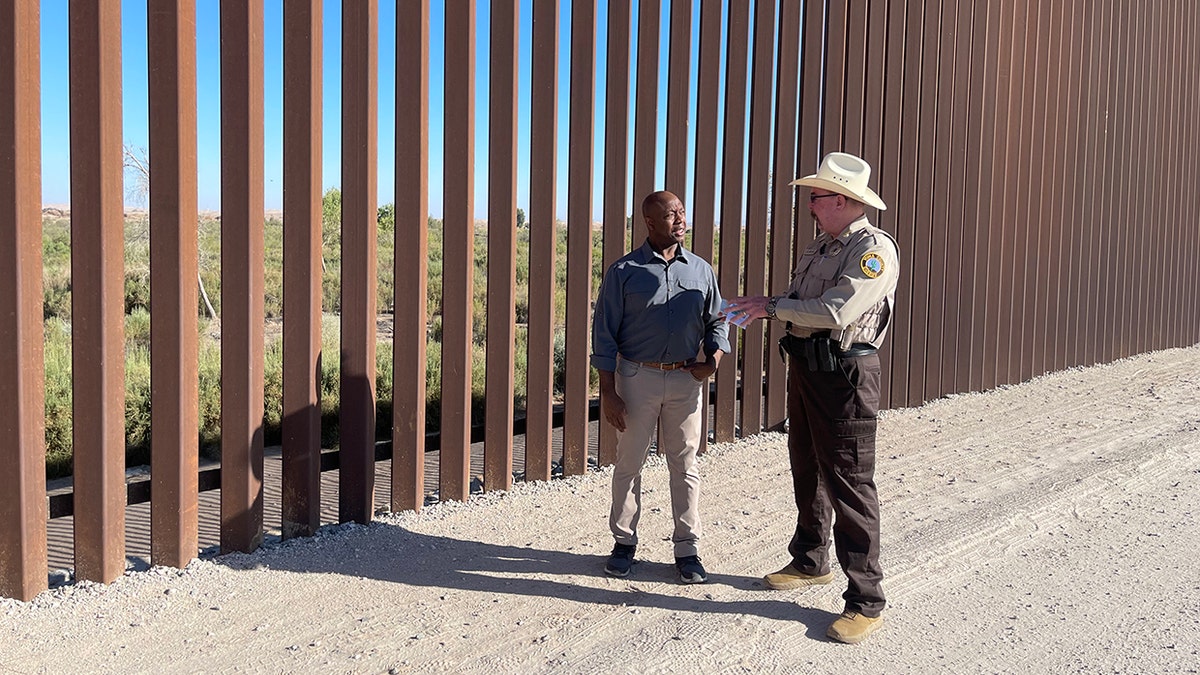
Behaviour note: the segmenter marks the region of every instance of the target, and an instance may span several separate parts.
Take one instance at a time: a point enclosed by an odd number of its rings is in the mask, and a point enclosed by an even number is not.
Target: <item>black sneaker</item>
[[[698,556],[692,556],[676,557],[676,567],[679,573],[681,582],[685,584],[690,584],[705,583],[707,580],[707,574]]]
[[[628,575],[631,569],[633,562],[633,557],[637,546],[618,544],[614,545],[613,550],[605,566],[605,572],[611,576],[624,577]]]

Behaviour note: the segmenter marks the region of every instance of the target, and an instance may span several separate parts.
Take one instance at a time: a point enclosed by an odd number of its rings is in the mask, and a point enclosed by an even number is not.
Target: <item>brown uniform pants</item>
[[[879,506],[874,478],[876,429],[880,383],[880,366],[877,354],[855,357],[841,357],[832,372],[809,371],[803,359],[789,358],[788,400],[789,430],[789,451],[798,516],[796,530],[789,547],[795,568],[807,574],[820,575],[829,572],[829,549],[831,525],[838,560],[850,583],[844,595],[847,609],[870,617],[879,616],[886,604],[881,585],[882,571],[879,561]]]

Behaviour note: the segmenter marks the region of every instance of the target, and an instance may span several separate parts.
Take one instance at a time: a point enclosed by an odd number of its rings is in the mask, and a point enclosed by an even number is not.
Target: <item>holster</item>
[[[782,359],[786,355],[799,360],[800,364],[810,372],[833,372],[837,367],[837,354],[830,338],[826,337],[819,337],[801,338],[787,333],[778,341]]]

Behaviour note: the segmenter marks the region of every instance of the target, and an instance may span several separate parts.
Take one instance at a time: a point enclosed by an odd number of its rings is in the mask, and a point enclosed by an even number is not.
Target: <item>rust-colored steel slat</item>
[[[666,131],[666,156],[664,188],[676,194],[684,205],[690,203],[687,176],[687,154],[690,128],[691,74],[692,0],[672,0],[670,4]]]
[[[562,466],[564,475],[583,475],[587,470],[590,365],[588,349],[591,306],[591,199],[594,157],[595,36],[596,0],[586,0],[573,4],[571,26],[569,140],[567,214],[567,245],[572,257],[567,269],[565,345],[566,368]]]
[[[1001,351],[1007,358],[1007,373],[1004,383],[1015,383],[1024,380],[1023,361],[1025,354],[1025,339],[1029,326],[1029,317],[1025,313],[1025,289],[1027,285],[1026,275],[1030,264],[1027,249],[1030,232],[1029,221],[1033,196],[1029,194],[1030,153],[1034,151],[1032,145],[1032,92],[1035,76],[1034,62],[1037,37],[1031,25],[1031,2],[1024,0],[1016,3],[1014,59],[1012,72],[1013,98],[1010,102],[1015,132],[1009,136],[1010,148],[1016,148],[1009,161],[1009,189],[1005,194],[1027,194],[1026,200],[1013,200],[1012,219],[1005,222],[1010,234],[1005,247],[1007,275],[1011,282],[1004,294],[1004,305],[1010,312],[1006,321],[1007,338],[1003,331],[1000,338],[1005,342]]]
[[[539,131],[531,135],[530,162],[529,262],[529,310],[527,351],[525,472],[527,480],[550,480],[552,471],[552,420],[554,385],[553,356],[555,267],[557,226],[555,214],[556,154],[558,95],[559,0],[535,0],[533,10],[533,44],[531,60],[531,128]]]
[[[1104,115],[1097,122],[1101,134],[1099,151],[1100,157],[1096,178],[1096,192],[1103,234],[1100,238],[1100,283],[1096,330],[1097,334],[1097,358],[1099,363],[1105,363],[1115,358],[1116,352],[1114,334],[1119,323],[1113,307],[1116,272],[1116,233],[1112,230],[1117,224],[1112,212],[1113,201],[1104,191],[1109,189],[1111,183],[1109,176],[1115,163],[1116,143],[1112,129],[1112,119],[1117,98],[1121,94],[1117,90],[1117,55],[1114,51],[1118,36],[1118,27],[1115,21],[1115,1],[1100,0],[1099,10],[1104,22],[1104,52],[1102,70],[1100,77],[1100,98],[1104,105]]]
[[[424,500],[427,356],[428,276],[429,60],[430,38],[430,0],[415,0],[404,4],[396,19],[396,58],[395,201],[394,262],[394,317],[410,317],[405,321],[395,321],[393,341],[393,449],[390,505],[393,511],[420,510]]]
[[[800,0],[782,0],[779,19],[775,114],[775,150],[770,195],[771,202],[769,275],[767,295],[786,294],[790,280],[793,246],[795,189],[790,183],[796,162],[796,144],[798,112],[800,36],[802,12]],[[764,427],[769,430],[780,430],[786,418],[786,364],[775,347],[785,332],[785,323],[778,321],[769,321],[766,345],[766,368],[767,386],[764,410]]]
[[[969,300],[973,271],[962,265],[963,256],[971,251],[967,246],[968,239],[973,247],[974,225],[965,218],[966,178],[971,158],[974,154],[968,135],[968,108],[972,99],[970,61],[972,48],[973,4],[970,0],[958,0],[956,4],[947,1],[946,6],[955,9],[955,24],[953,54],[953,77],[950,96],[948,177],[947,204],[944,240],[945,250],[942,267],[944,289],[943,302],[944,312],[939,348],[942,352],[941,380],[938,388],[943,394],[967,391],[960,385],[969,369],[969,352],[962,354],[952,347],[960,343],[959,331],[969,332],[970,309]]]
[[[516,264],[516,229],[517,57],[519,6],[517,0],[492,2],[491,25],[488,244],[487,358],[486,367],[486,418],[484,484],[486,490],[508,490],[512,484],[513,452],[512,422],[513,418]]]
[[[1046,346],[1049,369],[1057,371],[1066,367],[1066,340],[1068,333],[1065,321],[1069,299],[1065,293],[1073,257],[1069,244],[1068,233],[1074,231],[1074,223],[1066,222],[1072,202],[1064,197],[1070,189],[1070,174],[1075,170],[1069,159],[1071,135],[1069,80],[1073,78],[1067,64],[1073,50],[1075,32],[1064,14],[1066,5],[1058,5],[1051,9],[1049,29],[1053,42],[1049,65],[1047,88],[1054,95],[1052,132],[1055,159],[1052,168],[1060,180],[1058,197],[1050,201],[1051,234],[1049,238],[1051,250],[1051,267],[1047,291],[1047,318],[1053,323],[1048,330]]]
[[[1180,146],[1175,131],[1179,100],[1182,90],[1175,81],[1177,74],[1167,57],[1167,53],[1182,54],[1181,46],[1178,42],[1178,17],[1174,0],[1170,0],[1156,12],[1156,32],[1165,35],[1166,39],[1159,41],[1147,40],[1152,67],[1156,75],[1158,99],[1164,113],[1159,121],[1157,152],[1162,160],[1171,163],[1164,166],[1181,167],[1180,163],[1173,161]],[[1146,338],[1145,349],[1159,349],[1176,345],[1173,300],[1177,294],[1167,292],[1167,285],[1172,277],[1167,276],[1168,271],[1172,271],[1176,260],[1170,247],[1169,213],[1165,201],[1155,205],[1159,215],[1154,220],[1155,236],[1146,275],[1155,285],[1147,291],[1152,294],[1157,320]],[[1177,168],[1163,171],[1163,189],[1171,194],[1179,194],[1176,183],[1180,170]]]
[[[1102,75],[1100,80],[1103,115],[1098,121],[1102,136],[1097,148],[1098,156],[1095,192],[1103,235],[1099,269],[1100,287],[1096,314],[1097,354],[1099,362],[1108,362],[1116,358],[1114,334],[1117,326],[1116,312],[1113,306],[1115,293],[1115,252],[1117,220],[1113,214],[1114,202],[1107,191],[1115,184],[1111,177],[1118,150],[1115,139],[1114,110],[1119,86],[1125,86],[1119,80],[1116,68],[1119,55],[1114,53],[1114,46],[1127,27],[1118,25],[1114,18],[1115,0],[1100,2],[1104,41]]]
[[[1156,91],[1160,109],[1164,113],[1159,117],[1156,135],[1158,143],[1154,149],[1161,161],[1169,162],[1160,169],[1165,193],[1180,194],[1172,188],[1179,173],[1178,168],[1180,164],[1174,161],[1179,145],[1174,131],[1181,89],[1174,80],[1176,75],[1167,55],[1170,51],[1182,55],[1177,39],[1177,21],[1174,0],[1170,0],[1154,14],[1155,24],[1146,41],[1150,67],[1155,74]],[[1168,211],[1167,200],[1154,205],[1159,214],[1154,220],[1154,237],[1150,247],[1150,258],[1146,264],[1143,283],[1156,285],[1145,290],[1150,294],[1156,319],[1145,334],[1144,350],[1160,349],[1177,345],[1174,340],[1174,313],[1171,305],[1174,294],[1166,292],[1171,279],[1167,274],[1174,264],[1173,254],[1169,246],[1170,231],[1168,223],[1173,207]],[[1165,39],[1156,42],[1153,38],[1155,34],[1165,35]]]
[[[889,206],[888,210],[877,212],[878,225],[899,241],[900,232],[911,225],[898,216],[901,157],[900,152],[900,139],[904,129],[905,118],[902,106],[903,99],[906,16],[905,2],[874,2],[872,6],[872,15],[876,6],[883,5],[886,16],[886,42],[883,46],[884,69],[882,75],[884,82],[882,97],[880,154],[874,163],[877,187],[877,191]],[[880,395],[880,408],[889,408],[904,399],[896,393],[898,380],[906,383],[907,377],[897,378],[893,373],[903,362],[896,352],[896,322],[900,314],[907,313],[907,308],[900,307],[892,319],[892,325],[880,351],[881,371],[883,378]],[[910,272],[903,266],[900,270],[901,282]],[[880,37],[873,32],[872,43],[880,41]]]
[[[991,201],[991,184],[992,140],[995,130],[995,72],[996,28],[993,9],[987,4],[973,7],[971,22],[971,51],[969,61],[969,94],[967,98],[967,130],[965,141],[967,153],[963,189],[965,193],[962,222],[964,230],[961,263],[965,273],[961,279],[957,348],[960,364],[956,369],[955,392],[976,391],[980,388],[983,326],[986,310],[984,306],[990,253],[988,246],[990,221],[987,215]]]
[[[881,170],[883,166],[883,140],[884,98],[887,66],[886,57],[888,34],[888,0],[871,0],[860,14],[856,7],[851,31],[858,31],[867,37],[863,40],[862,89],[863,113],[861,154],[871,165],[873,169],[871,180],[878,194],[882,195]],[[872,223],[881,227],[883,211],[875,211],[872,216]]]
[[[603,203],[603,254],[602,267],[604,271],[627,252],[626,240],[632,246],[636,246],[645,230],[639,203],[644,196],[634,198],[635,206],[631,215],[632,234],[626,224],[626,218],[630,216],[630,202],[626,188],[629,168],[628,145],[628,120],[630,64],[630,4],[625,2],[617,2],[609,6],[607,55],[604,180]],[[599,422],[598,461],[601,467],[616,463],[616,429],[601,414]],[[605,397],[601,391],[601,406]],[[653,153],[643,153],[649,155],[653,160]]]
[[[847,53],[849,36],[847,34],[850,9],[848,2],[833,2],[826,5],[825,20],[824,88],[822,97],[823,109],[822,132],[822,155],[835,151],[841,151],[845,145],[845,130],[847,103]]]
[[[884,188],[882,173],[884,168],[883,143],[883,131],[888,123],[887,111],[885,107],[888,70],[888,0],[874,0],[864,8],[862,16],[862,31],[866,38],[863,45],[863,143],[862,156],[872,165],[871,180],[884,203],[889,203],[889,194]],[[889,382],[892,378],[892,341],[886,340],[880,348],[880,370],[884,380],[880,388],[880,411],[892,406],[892,389]],[[886,221],[887,210],[876,210],[871,215],[871,224],[884,229],[892,227],[888,232],[895,237],[894,225]]]
[[[1181,90],[1184,101],[1184,112],[1179,123],[1186,137],[1179,153],[1183,157],[1194,157],[1200,154],[1200,126],[1190,122],[1200,115],[1200,85],[1194,77],[1181,77]],[[1200,67],[1200,6],[1180,1],[1185,15],[1182,24],[1188,28],[1183,31],[1187,42],[1185,56],[1188,67],[1179,69],[1181,75],[1194,72]],[[1200,293],[1185,294],[1185,301],[1181,313],[1182,345],[1194,344],[1200,340]],[[1200,259],[1200,227],[1189,227],[1183,256],[1178,256],[1181,261]],[[1193,161],[1181,165],[1181,186],[1195,185],[1200,178],[1200,172]],[[1200,190],[1181,190],[1179,194],[1187,194],[1190,201],[1185,201],[1185,208],[1194,213],[1200,205]],[[1192,269],[1189,263],[1176,278],[1181,278]]]
[[[1130,124],[1134,111],[1132,98],[1148,96],[1144,84],[1149,78],[1140,74],[1135,80],[1129,78],[1134,59],[1133,50],[1138,49],[1136,35],[1144,23],[1144,11],[1137,18],[1124,16],[1121,8],[1124,3],[1113,3],[1111,18],[1112,31],[1108,57],[1111,61],[1108,101],[1105,168],[1103,189],[1121,191],[1125,180],[1124,175],[1119,179],[1112,174],[1125,172],[1128,166],[1138,166],[1139,158],[1145,151],[1129,146],[1132,140]],[[1108,315],[1105,325],[1108,333],[1105,362],[1131,354],[1133,325],[1139,320],[1142,308],[1129,303],[1129,277],[1132,269],[1138,265],[1137,248],[1133,245],[1124,208],[1128,201],[1106,193],[1102,197],[1109,226],[1107,296],[1105,310]],[[1149,226],[1138,231],[1139,239],[1149,236]],[[1147,173],[1152,175],[1153,169],[1147,166]]]
[[[726,298],[740,295],[741,251],[744,211],[743,211],[746,114],[748,45],[749,39],[749,0],[731,0],[728,10],[725,101],[724,110],[724,143],[722,164],[719,259],[717,265],[721,295]],[[736,403],[738,379],[738,365],[739,330],[735,328],[728,334],[732,353],[728,355],[727,367],[718,370],[715,377],[717,398],[714,415],[714,437],[717,442],[730,442],[736,438]]]
[[[843,114],[841,150],[863,157],[871,164],[877,159],[865,150],[864,124],[871,114],[866,109],[866,97],[867,69],[866,58],[868,46],[873,41],[868,23],[869,0],[845,4],[844,15],[841,9],[833,13],[840,15],[844,22],[842,29],[845,45],[843,52],[844,86],[843,95],[844,107]]]
[[[1179,194],[1170,190],[1176,170],[1166,168],[1181,166],[1170,159],[1176,148],[1171,130],[1174,114],[1173,96],[1167,94],[1172,69],[1163,58],[1163,52],[1174,44],[1174,25],[1167,22],[1172,18],[1172,2],[1168,2],[1150,7],[1140,46],[1144,71],[1152,74],[1145,82],[1154,94],[1139,107],[1142,120],[1152,120],[1153,127],[1150,131],[1150,146],[1143,149],[1148,152],[1164,196]],[[1169,266],[1170,252],[1165,249],[1166,225],[1175,208],[1167,209],[1172,199],[1164,198],[1153,203],[1149,238],[1142,242],[1144,253],[1133,286],[1145,296],[1146,320],[1136,327],[1137,341],[1135,347],[1138,353],[1171,346],[1169,323],[1170,310],[1165,298],[1168,280],[1163,277],[1163,271]],[[1133,204],[1127,204],[1127,222],[1133,222]]]
[[[1121,3],[1114,3],[1112,19],[1114,28],[1113,41],[1114,45],[1110,116],[1113,132],[1110,139],[1110,156],[1105,183],[1118,191],[1120,184],[1113,173],[1133,155],[1129,147],[1130,99],[1134,92],[1145,94],[1143,83],[1147,78],[1140,78],[1136,84],[1126,77],[1133,58],[1131,52],[1135,48],[1136,34],[1143,20],[1133,21],[1123,15]],[[1107,197],[1111,212],[1111,223],[1114,228],[1110,263],[1110,324],[1114,329],[1111,336],[1110,360],[1130,355],[1130,333],[1134,319],[1125,300],[1128,273],[1131,267],[1129,237],[1129,228],[1125,227],[1121,206],[1112,194]]]
[[[1092,215],[1090,203],[1081,198],[1090,193],[1089,173],[1091,169],[1090,134],[1094,132],[1089,123],[1093,106],[1090,74],[1097,66],[1092,59],[1095,26],[1094,11],[1090,6],[1073,14],[1073,23],[1079,25],[1079,42],[1072,70],[1079,76],[1071,78],[1073,86],[1071,91],[1077,109],[1072,120],[1075,142],[1073,163],[1076,168],[1072,188],[1073,204],[1078,205],[1073,220],[1077,232],[1079,249],[1075,255],[1071,280],[1070,297],[1076,299],[1071,305],[1068,362],[1072,365],[1088,365],[1085,341],[1089,338],[1085,326],[1088,321],[1088,300],[1085,294],[1091,283],[1094,248]]]
[[[695,143],[693,205],[689,213],[692,236],[691,250],[709,262],[713,262],[714,245],[718,140],[717,131],[720,119],[720,49],[722,29],[722,2],[718,0],[702,0],[700,8],[700,21],[697,74],[696,137]]]
[[[1200,153],[1200,131],[1192,122],[1200,112],[1196,109],[1200,97],[1200,88],[1195,78],[1187,75],[1200,67],[1200,8],[1184,0],[1180,0],[1180,32],[1184,47],[1182,51],[1186,67],[1177,69],[1179,86],[1176,90],[1181,98],[1179,125],[1182,142],[1179,147],[1180,157],[1193,157]],[[1200,339],[1200,292],[1175,296],[1179,307],[1179,345],[1195,344]],[[1181,278],[1193,268],[1184,261],[1200,258],[1200,228],[1193,227],[1188,229],[1182,242],[1183,255],[1176,256],[1179,261],[1175,278]],[[1196,165],[1192,162],[1180,165],[1178,182],[1181,187],[1195,185],[1200,178]],[[1181,190],[1178,194],[1188,194],[1183,206],[1195,213],[1200,197],[1195,190]]]
[[[916,189],[909,217],[914,226],[904,257],[911,256],[911,264],[901,264],[901,269],[909,268],[911,281],[911,302],[907,303],[910,318],[909,399],[918,404],[928,399],[925,390],[927,372],[938,368],[940,355],[930,353],[928,339],[928,321],[941,313],[941,296],[932,288],[934,277],[931,243],[942,234],[933,209],[936,186],[936,152],[929,152],[927,148],[938,145],[938,111],[940,105],[949,105],[949,101],[942,102],[938,98],[939,62],[942,17],[937,6],[927,8],[923,23],[922,52],[920,66],[920,103],[917,115],[919,146],[926,150],[918,153],[916,164]],[[937,307],[929,307],[932,300],[937,302]]]
[[[1094,130],[1090,138],[1091,170],[1089,174],[1089,194],[1099,195],[1104,183],[1103,179],[1106,169],[1106,154],[1104,144],[1108,132],[1107,118],[1110,101],[1108,95],[1111,41],[1111,24],[1103,0],[1095,5],[1096,19],[1096,29],[1093,57],[1097,64],[1095,75],[1091,81],[1092,95],[1095,105],[1091,112],[1091,122]],[[1108,300],[1106,293],[1107,252],[1110,221],[1101,196],[1091,204],[1096,250],[1091,277],[1092,284],[1087,294],[1089,306],[1087,334],[1091,337],[1088,342],[1089,364],[1106,361],[1105,344],[1102,333],[1112,330],[1103,309]]]
[[[376,354],[378,103],[378,0],[356,0],[342,5],[342,133],[341,290],[340,405],[339,522],[369,523],[373,516],[376,407]]]
[[[197,243],[196,17],[194,0],[149,0],[148,13],[149,112],[150,194],[151,387],[152,391],[151,563],[182,568],[198,553],[198,336]]]
[[[810,175],[817,170],[822,154],[822,110],[821,106],[824,70],[823,52],[825,43],[825,23],[823,3],[812,0],[805,0],[801,46],[802,52],[800,90],[800,115],[798,129],[797,162],[795,177]],[[807,192],[802,190],[797,201],[797,210],[800,215],[795,247],[796,257],[816,234],[807,207]]]
[[[1023,200],[1011,200],[1006,218],[1001,223],[1006,235],[1001,257],[1005,282],[1001,300],[1001,331],[999,337],[999,355],[998,374],[1002,385],[1021,381],[1020,369],[1025,323],[1023,311],[1024,272],[1027,261],[1024,256],[1025,238],[1028,230],[1025,220],[1028,216],[1028,208]],[[1010,78],[1008,157],[1005,195],[1017,194],[1026,190],[1029,142],[1024,124],[1030,99],[1028,88],[1033,76],[1027,65],[1027,46],[1031,38],[1027,21],[1029,0],[1019,0],[1014,3],[1012,60]]]
[[[1010,112],[1012,48],[1014,35],[1012,6],[998,3],[998,30],[996,48],[997,59],[996,132],[993,139],[992,165],[990,171],[992,179],[990,192],[992,196],[991,211],[988,215],[989,238],[988,243],[989,255],[985,328],[981,357],[984,363],[981,388],[990,389],[1001,383],[999,366],[1000,330],[1005,330],[1009,319],[1000,306],[1008,291],[1002,287],[1008,275],[1001,252],[1006,240],[1006,224],[1012,216],[1005,209],[1013,201],[1007,197],[1011,193],[1006,185],[1009,157],[1008,140],[1015,115]]]
[[[263,517],[264,311],[264,10],[262,0],[223,0],[221,8],[221,271],[222,328],[221,351],[221,516],[220,548],[224,552],[253,552],[262,542],[264,524]]]
[[[1200,48],[1200,32],[1196,31],[1195,20],[1200,14],[1195,5],[1184,0],[1177,0],[1176,26],[1178,47],[1168,54],[1181,54],[1181,67],[1173,68],[1174,79],[1169,88],[1178,102],[1175,124],[1176,141],[1171,144],[1179,157],[1194,157],[1197,151],[1195,116],[1196,92],[1196,78],[1190,76],[1197,67],[1197,52]],[[1172,293],[1170,297],[1175,312],[1173,345],[1182,346],[1195,344],[1200,338],[1200,331],[1196,329],[1200,311],[1198,293],[1182,294]],[[1177,240],[1173,233],[1168,242],[1168,254],[1175,264],[1170,274],[1171,279],[1180,279],[1191,273],[1192,268],[1187,261],[1200,258],[1200,228],[1194,226],[1185,230]],[[1196,192],[1186,187],[1195,184],[1196,172],[1195,162],[1178,162],[1176,166],[1175,194],[1187,195],[1182,204],[1184,209],[1194,213]]]
[[[947,314],[943,327],[943,349],[956,352],[954,359],[945,359],[944,364],[954,363],[952,369],[943,368],[942,389],[948,393],[968,391],[970,364],[970,337],[973,314],[972,295],[975,279],[975,270],[963,265],[963,259],[973,254],[976,244],[976,222],[967,211],[967,200],[974,197],[975,180],[972,170],[979,170],[975,159],[978,149],[974,135],[977,128],[978,94],[972,71],[974,52],[981,48],[984,37],[982,32],[976,37],[976,10],[986,14],[986,7],[978,7],[968,0],[958,0],[954,60],[953,112],[951,118],[952,151],[951,155],[948,234],[946,268],[954,282],[947,285],[945,299]],[[966,353],[957,352],[957,344],[966,347]]]
[[[1059,201],[1062,177],[1061,173],[1053,173],[1054,179],[1050,181],[1031,179],[1027,242],[1027,258],[1025,298],[1026,333],[1022,364],[1024,380],[1047,372],[1050,361],[1046,345],[1051,325],[1047,312],[1047,300],[1052,287],[1049,281],[1053,274],[1052,250],[1050,244],[1055,228],[1038,222],[1051,212],[1051,201]],[[1033,118],[1031,122],[1033,138],[1031,168],[1039,163],[1052,170],[1055,159],[1053,118],[1053,90],[1047,86],[1053,66],[1051,59],[1060,37],[1050,35],[1050,5],[1038,2],[1031,9],[1030,22],[1037,34],[1032,66],[1035,82],[1032,97]]]
[[[696,106],[696,129],[693,172],[692,206],[689,212],[692,251],[709,262],[714,262],[714,250],[718,137],[717,132],[721,114],[719,95],[720,85],[722,17],[723,9],[721,0],[701,0],[699,27]],[[701,439],[698,453],[706,452],[710,420],[708,413],[712,390],[710,384],[705,399],[705,412],[701,421]]]
[[[1157,6],[1152,14],[1144,44],[1145,62],[1152,73],[1152,82],[1158,109],[1162,112],[1156,119],[1157,124],[1153,137],[1157,145],[1151,149],[1157,161],[1171,161],[1175,151],[1173,130],[1176,94],[1169,95],[1167,89],[1172,83],[1170,69],[1164,59],[1164,52],[1169,49],[1176,50],[1173,0]],[[1151,305],[1150,312],[1153,320],[1142,327],[1140,352],[1172,346],[1171,310],[1164,284],[1164,274],[1171,264],[1166,247],[1166,220],[1169,216],[1163,202],[1154,204],[1155,215],[1152,225],[1152,239],[1147,243],[1148,259],[1143,266],[1138,286],[1149,298]],[[1170,190],[1177,172],[1173,170],[1160,170],[1164,192]],[[1162,35],[1162,40],[1152,40],[1154,35]],[[1155,103],[1151,101],[1146,103],[1153,111]]]
[[[323,43],[322,0],[296,0],[285,4],[283,15],[284,139],[284,252],[283,281],[284,287],[282,465],[282,537],[309,536],[320,526],[320,447],[321,429],[319,383],[322,354],[321,334],[322,226],[322,47]]]
[[[1177,25],[1181,66],[1175,69],[1176,79],[1170,89],[1178,99],[1177,126],[1178,142],[1175,146],[1179,157],[1194,157],[1198,149],[1196,125],[1191,121],[1196,118],[1197,82],[1190,75],[1199,66],[1197,56],[1200,49],[1200,26],[1196,25],[1200,13],[1194,3],[1178,0]],[[1195,344],[1200,337],[1200,293],[1171,294],[1177,311],[1175,344],[1182,346]],[[1200,257],[1200,228],[1193,226],[1185,230],[1177,239],[1173,236],[1169,244],[1176,263],[1172,278],[1182,278],[1194,268],[1187,261]],[[1177,164],[1176,194],[1186,195],[1181,204],[1184,209],[1194,213],[1197,205],[1196,190],[1185,189],[1197,180],[1195,163]]]
[[[918,262],[913,271],[924,280],[920,282],[927,294],[920,310],[927,314],[925,324],[925,358],[923,400],[934,399],[946,393],[942,388],[942,372],[948,368],[953,373],[955,352],[943,348],[944,325],[953,309],[946,304],[947,285],[957,284],[957,275],[951,281],[951,267],[946,264],[952,230],[959,230],[960,224],[949,217],[950,170],[953,137],[951,130],[954,107],[955,39],[958,34],[956,0],[941,2],[940,30],[933,38],[937,44],[936,67],[924,70],[935,82],[933,99],[923,99],[923,115],[927,109],[926,104],[933,104],[933,133],[924,145],[933,151],[926,156],[932,160],[930,167],[932,181],[918,211],[928,214],[927,239],[919,245]]]
[[[1148,6],[1131,13],[1123,3],[1114,7],[1114,22],[1123,27],[1118,37],[1118,68],[1116,78],[1119,85],[1115,90],[1115,151],[1122,155],[1120,166],[1144,166],[1150,185],[1162,186],[1162,176],[1158,175],[1152,149],[1146,144],[1155,143],[1154,132],[1163,109],[1154,104],[1152,115],[1142,116],[1143,106],[1149,102],[1153,105],[1155,71],[1147,70],[1143,60],[1145,47],[1144,36],[1154,6]],[[1157,219],[1155,210],[1162,200],[1156,200],[1133,215],[1130,201],[1113,199],[1114,222],[1119,223],[1114,269],[1116,274],[1114,304],[1119,325],[1115,340],[1114,358],[1121,358],[1141,351],[1139,334],[1152,320],[1147,311],[1150,306],[1147,288],[1137,285],[1145,260],[1147,242],[1152,240]],[[1144,214],[1150,220],[1135,232],[1127,224],[1141,219]]]
[[[659,59],[661,23],[661,5],[659,0],[638,0],[638,32],[634,126],[633,180],[632,184],[635,212],[640,212],[641,201],[652,192],[656,190],[657,138]],[[640,240],[641,225],[640,213],[634,213],[631,246],[636,246]]]
[[[1105,140],[1106,155],[1103,189],[1120,191],[1124,176],[1119,183],[1113,173],[1126,165],[1131,154],[1128,145],[1128,106],[1130,96],[1135,87],[1141,87],[1125,78],[1134,34],[1138,27],[1121,16],[1120,3],[1113,2],[1110,18],[1112,28],[1109,56],[1111,66],[1108,90],[1108,133]],[[1119,201],[1113,195],[1105,194],[1102,199],[1105,206],[1109,228],[1108,257],[1106,266],[1108,271],[1105,309],[1107,314],[1106,325],[1108,329],[1105,362],[1128,355],[1129,307],[1123,301],[1126,270],[1130,267],[1127,232]]]
[[[750,98],[750,116],[746,226],[746,247],[743,294],[753,296],[765,295],[767,291],[768,262],[767,257],[768,234],[767,229],[770,182],[774,76],[775,4],[771,2],[760,2],[755,5],[755,13],[752,26],[753,43],[752,80]],[[743,435],[758,434],[762,429],[765,362],[764,343],[767,321],[754,321],[743,330],[742,368],[741,429]]]
[[[1027,90],[1030,114],[1028,131],[1032,136],[1025,172],[1029,175],[1027,213],[1022,226],[1025,231],[1024,274],[1025,278],[1023,320],[1022,381],[1046,372],[1045,343],[1048,322],[1045,312],[1045,298],[1051,286],[1046,282],[1050,269],[1048,242],[1052,228],[1042,221],[1051,206],[1047,200],[1058,200],[1058,184],[1061,174],[1053,173],[1051,180],[1036,176],[1038,164],[1049,165],[1053,158],[1048,131],[1054,128],[1049,122],[1047,77],[1049,70],[1048,55],[1052,39],[1048,34],[1048,3],[1035,3],[1031,8],[1028,22],[1032,34],[1029,39],[1030,60],[1027,69],[1033,82]]]
[[[443,268],[442,338],[442,383],[440,467],[439,485],[440,499],[465,501],[470,494],[470,437],[472,389],[474,218],[474,170],[475,40],[476,0],[464,0],[456,5],[458,20],[445,22],[445,67],[444,260],[453,262]]]
[[[0,597],[11,597],[28,602],[47,587],[47,506],[45,485],[44,386],[42,299],[41,154],[40,111],[40,21],[38,0],[18,0],[0,5],[0,349],[6,356],[0,363],[0,400],[7,402],[0,411],[0,464],[6,468],[0,474]]]
[[[123,574],[125,567],[124,508],[125,504],[124,455],[123,198],[121,128],[121,24],[119,0],[74,0],[69,4],[72,290],[73,434],[75,569],[76,579],[109,583]]]
[[[1068,295],[1070,311],[1067,321],[1067,364],[1071,366],[1088,364],[1085,348],[1087,309],[1086,287],[1090,282],[1093,244],[1090,205],[1084,197],[1090,188],[1085,176],[1089,170],[1089,134],[1092,130],[1088,122],[1091,107],[1089,77],[1090,69],[1096,67],[1091,58],[1094,24],[1092,11],[1088,9],[1072,15],[1072,26],[1078,26],[1077,44],[1069,71],[1079,76],[1069,78],[1073,113],[1070,119],[1073,145],[1071,159],[1074,170],[1069,194],[1072,198],[1070,203],[1078,207],[1073,212],[1073,225],[1079,250],[1073,253]]]
[[[1120,122],[1119,147],[1125,149],[1124,164],[1147,166],[1146,177],[1161,190],[1166,178],[1158,169],[1161,154],[1158,147],[1146,147],[1161,142],[1158,132],[1166,110],[1157,99],[1161,91],[1158,82],[1160,71],[1149,62],[1151,47],[1146,37],[1153,31],[1157,43],[1166,42],[1168,34],[1155,24],[1157,12],[1162,3],[1152,3],[1133,12],[1125,5],[1118,6],[1118,20],[1125,28],[1124,35],[1128,45],[1123,49],[1122,87],[1119,95],[1124,118]],[[1129,200],[1116,204],[1116,214],[1123,226],[1121,233],[1122,244],[1118,249],[1121,262],[1117,307],[1126,307],[1120,354],[1124,356],[1145,351],[1148,334],[1153,331],[1158,315],[1153,310],[1157,292],[1146,286],[1151,246],[1157,243],[1156,235],[1161,216],[1159,209],[1163,200],[1157,200],[1142,212],[1149,218],[1141,232],[1135,232],[1125,225],[1142,216],[1132,216],[1133,208]],[[1135,71],[1143,76],[1130,78]]]
[[[922,152],[919,132],[921,93],[922,36],[924,31],[924,4],[919,2],[906,3],[902,85],[903,93],[897,113],[902,119],[903,128],[900,139],[900,162],[897,172],[896,194],[889,203],[889,211],[894,214],[901,272],[896,294],[898,311],[894,317],[889,339],[893,346],[893,360],[891,393],[893,404],[902,406],[921,404],[920,392],[910,393],[910,382],[922,364],[914,366],[911,341],[913,305],[920,301],[914,298],[913,263],[915,252],[915,233],[919,225],[918,219],[929,216],[916,211],[918,155]]]

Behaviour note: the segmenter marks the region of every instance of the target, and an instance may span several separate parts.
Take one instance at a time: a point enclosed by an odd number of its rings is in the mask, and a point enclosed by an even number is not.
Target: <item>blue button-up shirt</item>
[[[615,371],[618,355],[632,361],[667,363],[694,359],[702,347],[706,353],[731,351],[727,335],[728,323],[717,314],[722,303],[715,273],[708,262],[679,246],[673,259],[667,260],[647,243],[612,264],[604,275],[594,313],[591,364],[601,371]]]

